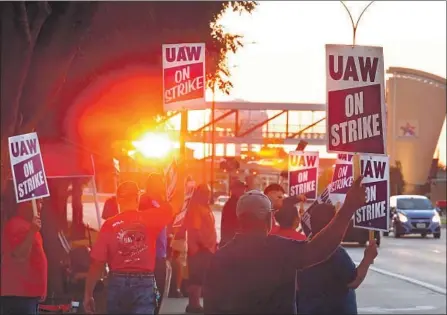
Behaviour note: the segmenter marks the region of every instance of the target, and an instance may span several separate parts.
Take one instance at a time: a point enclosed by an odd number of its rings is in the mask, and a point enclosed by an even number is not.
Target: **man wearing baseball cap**
[[[260,191],[249,191],[240,197],[237,206],[237,214],[241,230],[227,245],[219,250],[211,260],[204,286],[204,314],[297,314],[296,303],[296,271],[308,268],[324,261],[331,256],[341,242],[354,212],[365,203],[366,194],[365,189],[361,184],[362,177],[359,177],[353,184],[346,196],[345,203],[330,223],[309,241],[299,241],[268,234],[271,230],[273,209],[270,199]]]
[[[97,282],[104,270],[105,264],[109,266],[107,301],[107,314],[153,314],[157,304],[159,294],[156,287],[154,274],[156,251],[156,240],[162,230],[173,218],[173,210],[161,195],[158,200],[152,200],[153,208],[149,211],[138,211],[140,196],[140,190],[135,182],[124,182],[118,187],[116,195],[120,213],[106,220],[100,230],[91,253],[91,263],[86,282],[84,301],[84,308],[87,313],[95,313],[95,304],[93,298],[93,291]]]

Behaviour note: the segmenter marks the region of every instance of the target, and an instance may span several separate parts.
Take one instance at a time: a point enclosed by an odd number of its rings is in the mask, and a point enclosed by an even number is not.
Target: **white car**
[[[220,196],[216,199],[215,204],[217,207],[222,208],[228,200],[230,196],[222,195]]]

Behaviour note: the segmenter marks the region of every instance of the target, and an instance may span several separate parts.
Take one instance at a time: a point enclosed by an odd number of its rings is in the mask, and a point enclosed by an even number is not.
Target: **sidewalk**
[[[446,297],[415,285],[399,280],[381,275],[375,272],[371,271],[362,285],[357,291],[357,299],[359,314],[446,314]],[[161,314],[183,314],[187,303],[187,298],[180,299],[166,299],[161,310]]]

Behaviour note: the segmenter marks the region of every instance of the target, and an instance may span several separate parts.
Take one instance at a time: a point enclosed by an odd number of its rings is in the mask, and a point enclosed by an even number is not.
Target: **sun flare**
[[[174,144],[170,139],[168,135],[163,133],[151,133],[149,132],[144,134],[141,138],[137,140],[132,142],[133,145],[137,151],[147,158],[163,158],[167,157],[173,148]]]

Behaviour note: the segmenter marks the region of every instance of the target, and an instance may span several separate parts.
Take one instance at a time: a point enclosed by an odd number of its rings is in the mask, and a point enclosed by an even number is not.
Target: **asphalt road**
[[[356,291],[358,310],[359,314],[446,314],[446,306],[445,295],[437,294],[412,284],[373,272],[369,274],[360,287]],[[161,314],[184,314],[187,303],[187,299],[168,299],[162,304]]]
[[[396,240],[391,233],[391,237],[382,237],[381,247],[379,250],[379,255],[374,263],[374,267],[382,269],[416,279],[446,289],[446,229],[443,229],[441,239],[433,239],[432,235],[425,238],[418,236],[407,236]],[[346,246],[350,254],[354,261],[361,261],[363,254],[363,248]]]
[[[430,235],[425,238],[409,236],[398,239],[392,237],[383,237],[378,256],[372,268],[384,271],[389,275],[384,275],[373,270],[369,272],[367,279],[358,291],[359,312],[366,314],[446,314],[446,295],[438,292],[446,288],[446,229],[442,229],[442,239],[433,239]],[[84,203],[84,222],[95,228],[97,227],[95,208],[93,203]],[[344,244],[354,261],[360,262],[363,256],[364,249],[356,245]],[[166,313],[181,313],[180,309],[183,309],[182,299],[173,301],[167,306]],[[220,238],[220,223],[221,213],[215,211],[217,236]],[[416,283],[419,281],[439,289],[436,293],[431,289]],[[403,276],[404,280],[396,279],[395,275]],[[100,203],[101,212],[104,204]],[[69,205],[69,218],[71,214]]]

